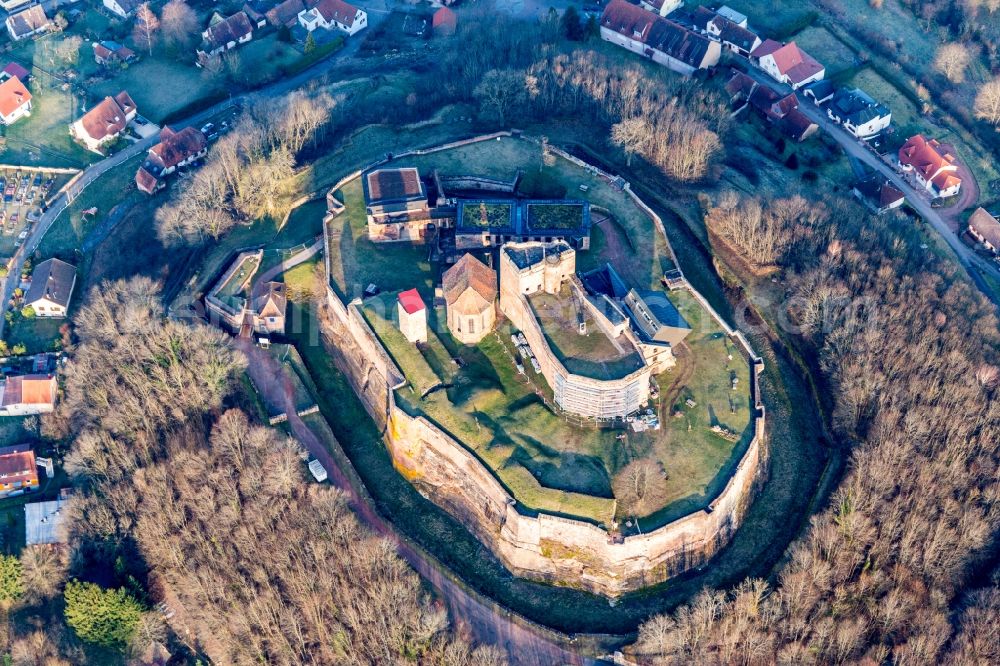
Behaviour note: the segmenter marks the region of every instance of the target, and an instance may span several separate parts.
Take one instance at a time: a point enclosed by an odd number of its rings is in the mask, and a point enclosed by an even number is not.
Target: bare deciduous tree
[[[976,117],[985,121],[995,126],[1000,126],[1000,76],[983,84],[980,89],[975,100],[975,104],[974,109]]]
[[[190,50],[198,37],[199,29],[199,23],[196,12],[183,0],[171,0],[163,6],[161,14],[161,33],[166,46],[178,52]]]
[[[960,43],[953,42],[942,45],[936,52],[933,63],[934,69],[942,74],[953,83],[960,83],[964,81],[966,71],[971,61],[970,46]]]

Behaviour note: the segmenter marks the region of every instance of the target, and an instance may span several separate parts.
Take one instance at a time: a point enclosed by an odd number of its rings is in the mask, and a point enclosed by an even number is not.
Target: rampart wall
[[[361,314],[356,303],[345,304],[328,285],[327,292],[328,318],[324,327],[342,353],[342,367],[369,414],[384,431],[385,441],[396,469],[430,499],[462,522],[515,575],[614,597],[668,579],[704,563],[725,547],[741,524],[767,471],[764,408],[760,401],[758,377],[764,366],[741,334],[724,322],[697,292],[691,291],[733,338],[743,347],[752,362],[751,387],[754,403],[753,436],[744,455],[723,490],[707,507],[649,532],[616,538],[606,528],[583,520],[529,511],[520,505],[499,480],[469,449],[423,417],[409,415],[396,404],[393,393],[406,383],[403,376]],[[662,231],[662,223],[652,214],[657,225]]]

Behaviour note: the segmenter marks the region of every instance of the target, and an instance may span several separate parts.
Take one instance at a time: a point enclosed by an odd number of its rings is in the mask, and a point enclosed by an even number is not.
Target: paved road
[[[967,246],[951,228],[941,209],[932,207],[926,192],[916,189],[905,175],[889,164],[828,117],[825,110],[807,101],[801,102],[799,109],[840,144],[848,156],[863,163],[884,176],[905,195],[909,205],[936,230],[956,254],[959,262],[982,292],[991,300],[996,298],[979,273],[984,271],[1000,279],[1000,269]],[[791,88],[775,81],[759,70],[749,66],[747,73],[761,84],[781,93],[791,93]]]
[[[400,554],[435,590],[448,606],[452,620],[460,626],[468,628],[477,642],[495,644],[508,650],[511,663],[520,666],[592,665],[598,663],[568,651],[533,628],[508,614],[498,611],[496,606],[468,591],[420,551],[415,548],[395,530],[392,524],[381,517],[366,494],[354,488],[349,475],[343,470],[321,439],[296,413],[293,387],[287,369],[270,354],[242,338],[236,345],[249,357],[248,373],[265,402],[285,412],[288,417],[288,424],[296,438],[326,469],[333,484],[348,494],[350,506],[359,520],[377,534],[392,541]]]
[[[79,178],[53,201],[40,219],[16,256],[2,285],[2,309],[4,313],[18,283],[25,258],[31,256],[45,234],[58,217],[80,193],[103,174],[147,150],[158,141],[159,132],[87,167]],[[295,76],[280,80],[259,90],[237,94],[181,121],[171,124],[176,128],[199,126],[209,119],[247,100],[264,97],[272,98],[280,96],[305,85],[330,71],[340,61],[354,56],[359,49],[362,38],[349,39],[345,47]],[[385,19],[386,14],[377,14],[369,17],[369,31]],[[5,319],[0,316],[0,340],[4,332]]]

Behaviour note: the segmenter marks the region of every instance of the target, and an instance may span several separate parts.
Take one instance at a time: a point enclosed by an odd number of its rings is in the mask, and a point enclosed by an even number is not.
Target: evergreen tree
[[[23,586],[22,565],[20,559],[12,555],[2,555],[0,558],[0,605],[8,605],[21,597],[24,591]]]
[[[308,35],[304,44],[304,53],[308,54],[312,52],[316,47],[316,43],[312,31]]]
[[[95,584],[73,580],[68,583],[64,593],[66,622],[82,640],[110,648],[123,649],[128,645],[136,633],[143,611],[141,604],[123,589],[104,589]]]
[[[585,34],[581,22],[579,13],[573,5],[569,5],[562,15],[560,23],[561,29],[565,37],[572,41],[583,41]]]

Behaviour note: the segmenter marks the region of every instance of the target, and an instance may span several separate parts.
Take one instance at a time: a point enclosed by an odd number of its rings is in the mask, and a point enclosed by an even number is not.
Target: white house
[[[65,318],[75,285],[76,271],[74,266],[55,258],[51,258],[38,264],[32,274],[32,279],[24,298],[24,305],[32,307],[38,317]]]
[[[196,51],[198,66],[203,66],[208,58],[227,52],[240,44],[245,44],[253,39],[254,24],[245,12],[239,11],[224,19],[217,13],[213,15],[208,28],[202,33],[203,41]]]
[[[623,0],[611,0],[603,12],[600,23],[601,38],[615,44],[687,76],[700,69],[705,69],[717,65],[721,54],[720,44],[677,23]]]
[[[863,91],[859,89],[850,89],[842,88],[835,92],[827,108],[828,118],[842,125],[845,129],[856,137],[864,139],[876,136],[889,126],[891,119],[891,112],[887,107],[877,102]]]
[[[970,218],[968,224],[968,230],[971,235],[989,251],[995,255],[1000,254],[1000,222],[995,217],[991,215],[984,209],[980,207],[973,214]]]
[[[57,389],[55,376],[45,375],[8,376],[0,385],[0,416],[22,416],[53,412]]]
[[[4,125],[10,125],[23,117],[30,115],[32,108],[32,96],[17,76],[13,76],[0,83],[0,122]]]
[[[107,97],[72,125],[70,131],[71,135],[86,146],[88,150],[102,154],[103,146],[113,141],[120,135],[136,116],[136,105],[127,92],[123,91],[114,97]]]
[[[15,14],[9,15],[5,22],[8,31],[13,41],[19,41],[47,31],[51,28],[51,23],[41,5],[34,5]]]
[[[352,36],[367,26],[367,16],[366,12],[341,0],[321,0],[311,8],[301,11],[298,16],[298,21],[307,31],[312,32],[318,28],[329,29],[335,29]]]
[[[919,134],[912,137],[898,150],[898,164],[900,169],[907,173],[912,173],[918,184],[936,197],[943,198],[953,196],[960,191],[962,183],[961,178],[957,175],[958,169],[954,156],[948,153],[942,155],[940,151],[941,145],[936,139],[927,139]]]
[[[141,3],[137,0],[103,0],[103,5],[106,9],[120,18],[124,19],[133,15],[137,10]]]
[[[639,5],[643,8],[658,14],[664,17],[676,10],[683,4],[683,0],[640,0]]]
[[[757,62],[761,69],[774,79],[797,89],[809,83],[823,79],[825,75],[825,67],[800,48],[793,42],[786,44],[767,39],[751,52],[751,59]]]

